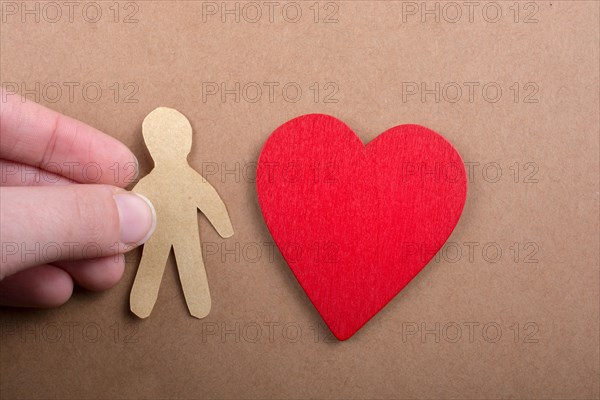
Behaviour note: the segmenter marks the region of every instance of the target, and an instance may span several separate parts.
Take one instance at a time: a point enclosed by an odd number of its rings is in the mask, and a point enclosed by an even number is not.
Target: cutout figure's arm
[[[144,177],[137,182],[134,187],[131,188],[131,191],[136,193],[141,194],[147,197],[147,186],[146,182],[148,177]]]
[[[220,197],[214,188],[205,181],[203,184],[199,186],[200,190],[198,201],[198,207],[211,223],[222,238],[230,238],[234,233],[232,225],[225,205]]]

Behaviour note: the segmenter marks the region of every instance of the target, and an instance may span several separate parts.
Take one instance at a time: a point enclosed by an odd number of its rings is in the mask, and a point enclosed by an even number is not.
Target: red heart
[[[349,338],[383,307],[416,276],[442,246],[457,224],[465,202],[467,187],[464,165],[460,156],[450,143],[434,131],[418,125],[402,125],[389,129],[365,146],[347,125],[333,117],[320,114],[309,114],[292,119],[275,130],[269,137],[260,154],[257,171],[257,189],[259,202],[267,225],[279,249],[306,293],[333,333],[340,341]]]

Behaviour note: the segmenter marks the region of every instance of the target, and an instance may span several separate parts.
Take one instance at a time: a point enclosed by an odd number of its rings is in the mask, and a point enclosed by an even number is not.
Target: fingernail
[[[121,238],[121,242],[130,245],[140,245],[147,241],[155,230],[156,224],[156,212],[151,202],[144,196],[130,192],[115,194],[114,198],[117,205],[120,220]]]

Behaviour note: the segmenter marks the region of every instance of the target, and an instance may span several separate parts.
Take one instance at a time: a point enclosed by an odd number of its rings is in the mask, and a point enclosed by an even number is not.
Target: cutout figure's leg
[[[157,298],[159,289],[168,258],[171,246],[151,238],[144,246],[141,261],[135,278],[130,296],[130,307],[132,312],[141,318],[145,318],[149,316],[153,308]]]
[[[198,235],[189,235],[184,237],[180,236],[178,241],[173,245],[176,260],[181,283],[188,308],[192,316],[199,318],[204,318],[209,314],[211,307],[211,301],[207,277],[202,257],[201,249]]]

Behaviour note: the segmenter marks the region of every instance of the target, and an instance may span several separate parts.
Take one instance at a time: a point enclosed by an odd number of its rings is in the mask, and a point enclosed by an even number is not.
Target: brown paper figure
[[[225,205],[213,187],[199,174],[189,166],[186,158],[191,149],[192,139],[192,128],[186,117],[174,109],[160,107],[151,112],[144,120],[142,127],[145,143],[155,163],[154,169],[135,186],[133,190],[149,198],[156,209],[156,230],[144,246],[142,257],[131,292],[130,305],[132,312],[143,319],[149,316],[156,301],[166,263],[172,246],[173,248],[180,279],[187,305],[193,317],[203,318],[210,312],[211,302],[206,272],[203,262],[198,229],[197,213],[198,209],[203,213],[222,237],[227,238],[233,236],[233,229]]]

